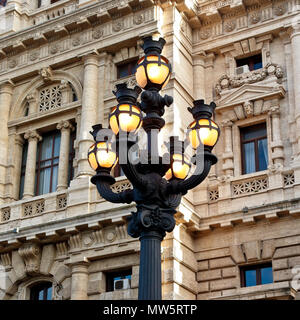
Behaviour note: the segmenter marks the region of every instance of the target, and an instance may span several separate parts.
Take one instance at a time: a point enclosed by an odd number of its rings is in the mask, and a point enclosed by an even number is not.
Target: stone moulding
[[[274,76],[277,78],[277,82],[280,83],[283,76],[283,68],[278,65],[273,63],[269,63],[263,68],[256,71],[249,72],[238,76],[231,76],[225,75],[221,76],[217,83],[215,87],[216,94],[220,97],[221,92],[227,90],[240,87],[245,84],[250,84],[258,82],[265,80],[268,76]]]

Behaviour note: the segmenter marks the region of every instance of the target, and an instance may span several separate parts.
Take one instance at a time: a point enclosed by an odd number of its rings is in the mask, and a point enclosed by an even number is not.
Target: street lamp
[[[150,37],[145,37],[143,47],[145,56],[138,61],[136,75],[137,82],[144,90],[141,96],[141,104],[136,101],[142,90],[137,86],[133,89],[128,88],[126,84],[117,84],[117,89],[114,93],[118,101],[118,105],[113,109],[109,117],[110,126],[117,139],[112,145],[109,135],[101,134],[104,130],[101,125],[94,125],[92,133],[95,143],[89,150],[88,155],[89,163],[96,173],[91,180],[97,187],[98,191],[103,198],[114,203],[128,203],[135,202],[137,210],[129,219],[128,228],[129,235],[140,240],[141,244],[140,254],[139,295],[139,300],[161,300],[161,243],[167,232],[171,232],[175,226],[175,220],[174,215],[183,195],[189,190],[200,184],[207,176],[212,165],[217,162],[217,158],[211,152],[218,140],[220,133],[218,125],[211,119],[216,106],[213,102],[209,105],[205,104],[203,100],[194,101],[193,107],[187,109],[192,113],[194,120],[188,128],[187,140],[192,146],[195,152],[190,162],[185,154],[185,143],[177,137],[171,137],[167,144],[170,160],[168,165],[158,153],[158,140],[157,133],[164,127],[165,122],[162,117],[165,111],[165,106],[169,107],[174,99],[166,94],[163,98],[158,92],[169,82],[171,71],[171,66],[168,60],[160,54],[165,43],[165,39],[154,40]],[[147,134],[147,162],[132,163],[131,159],[132,147],[136,142],[136,135],[142,126]],[[112,192],[111,185],[116,181],[110,174],[111,170],[118,161],[124,173],[134,187],[119,193]],[[191,171],[192,164],[196,165],[192,175],[188,176]],[[119,160],[125,156],[125,164]]]

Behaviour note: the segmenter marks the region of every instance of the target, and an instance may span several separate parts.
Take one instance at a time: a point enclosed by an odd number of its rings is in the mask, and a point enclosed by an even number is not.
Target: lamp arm
[[[209,152],[205,151],[204,154],[204,159],[200,161],[201,160],[197,161],[195,172],[191,177],[187,179],[182,181],[176,180],[174,180],[169,183],[168,190],[169,193],[180,193],[184,194],[189,190],[194,188],[200,184],[207,176],[210,170],[212,165],[214,165],[217,161],[217,157],[213,154]],[[201,155],[197,155],[198,157]]]
[[[121,167],[126,176],[133,186],[138,189],[143,190],[146,188],[146,185],[143,179],[143,175],[139,173],[136,169],[136,166],[130,163],[129,159],[127,162],[127,164],[120,164]]]
[[[133,202],[134,198],[133,194],[133,190],[129,189],[125,190],[125,191],[118,193],[113,192],[110,187],[111,183],[107,181],[101,179],[97,179],[96,182],[97,189],[100,195],[106,200],[113,203],[125,203],[129,204],[129,203]]]

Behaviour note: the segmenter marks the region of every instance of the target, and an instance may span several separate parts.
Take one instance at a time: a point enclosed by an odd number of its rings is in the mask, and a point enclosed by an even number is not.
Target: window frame
[[[35,170],[36,177],[35,192],[35,196],[46,194],[46,193],[42,192],[44,193],[39,194],[38,189],[39,191],[40,176],[41,172],[45,170],[46,169],[51,168],[50,182],[50,186],[49,193],[55,192],[57,190],[52,190],[53,172],[54,167],[58,167],[59,165],[59,155],[55,157],[54,156],[55,138],[58,134],[61,140],[61,134],[59,130],[55,130],[47,133],[43,135],[43,140],[39,142],[38,146],[38,150],[36,162],[36,172]],[[42,145],[45,137],[47,136],[51,136],[52,134],[52,143],[51,158],[43,160],[41,160],[42,151]],[[41,163],[44,162],[49,162],[47,161],[51,161],[51,165],[47,166],[41,168]],[[58,161],[55,165],[53,162],[57,159]],[[60,143],[61,145],[61,141],[60,139]]]
[[[240,132],[240,139],[241,153],[242,173],[243,175],[248,174],[259,172],[265,170],[259,170],[259,165],[258,146],[258,141],[260,140],[267,139],[267,145],[268,143],[268,136],[267,123],[265,122],[260,122],[262,123],[253,124],[249,126],[241,127],[239,128]],[[245,159],[244,144],[250,143],[254,141],[255,155],[255,172],[247,173],[245,171]],[[261,136],[257,138],[248,139],[244,140],[243,137],[243,133],[242,131],[248,128],[252,128],[257,127],[257,129],[260,125],[265,127],[266,134],[265,136]],[[268,156],[269,154],[269,149],[268,151]]]
[[[261,280],[261,269],[266,268],[270,268],[271,266],[272,272],[273,283],[274,283],[273,270],[272,262],[264,262],[266,263],[252,265],[242,266],[240,266],[241,288],[242,287],[255,287],[253,286],[246,286],[246,280],[245,271],[254,270],[256,271],[256,285],[254,286],[262,285]]]
[[[53,298],[53,283],[51,282],[44,282],[46,281],[37,283],[30,287],[30,297],[29,299],[33,301],[48,301],[52,300]],[[51,299],[49,300],[47,298],[47,296],[49,288],[51,288]],[[43,299],[40,300],[39,298],[39,294],[42,290],[43,294]]]
[[[243,65],[247,65],[249,66],[249,70],[250,72],[262,69],[263,67],[263,59],[262,52],[255,54],[247,57],[235,58],[237,68],[243,66]],[[256,58],[258,58],[260,56],[261,67],[256,69],[254,69],[255,64],[259,62],[256,62]],[[246,63],[241,63],[243,61]]]
[[[132,268],[128,269],[120,270],[118,271],[106,272],[106,292],[114,292],[114,278],[119,277],[123,277],[130,276],[130,279],[132,279]]]
[[[137,66],[138,58],[134,58],[136,59],[133,59],[121,62],[116,65],[117,71],[117,78],[118,80],[121,79],[134,75],[133,69]],[[118,68],[128,65],[127,70],[128,71],[128,75],[121,77],[120,74],[120,69]]]

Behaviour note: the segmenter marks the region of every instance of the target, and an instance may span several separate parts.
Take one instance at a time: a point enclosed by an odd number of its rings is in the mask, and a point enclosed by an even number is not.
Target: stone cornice
[[[147,31],[151,33],[157,30],[157,23],[155,9],[151,7],[138,12],[127,15],[121,19],[113,20],[86,29],[79,32],[72,33],[62,36],[61,35],[54,39],[50,40],[45,36],[46,30],[38,32],[36,38],[34,34],[28,35],[32,40],[44,38],[43,44],[38,47],[31,47],[22,52],[11,52],[9,57],[0,60],[0,75],[7,78],[9,73],[13,71],[14,75],[13,79],[19,81],[20,77],[24,77],[29,69],[32,69],[32,65],[38,65],[38,68],[42,68],[46,64],[41,62],[55,57],[57,62],[78,59],[83,54],[93,49],[99,51],[113,50],[116,44],[115,39],[118,37],[119,42],[128,41],[128,39],[137,39],[141,32]],[[141,15],[142,21],[133,19],[138,15]],[[12,50],[12,44],[10,47],[6,46],[7,50]],[[59,31],[59,25],[56,25],[56,30]],[[64,21],[69,20],[66,17]],[[39,29],[43,29],[42,25]]]
[[[147,8],[152,5],[152,0],[146,0],[137,6],[130,6],[131,0],[113,0],[102,3],[97,3],[83,8],[57,18],[54,20],[45,22],[7,36],[0,38],[0,51],[4,54],[9,52],[12,56],[15,50],[17,53],[29,47],[33,47],[41,43],[50,42],[61,34],[71,34],[79,32],[89,27],[103,24],[109,21],[111,22],[116,21],[129,13],[132,13],[139,16],[141,10]],[[143,22],[143,18],[134,17],[133,19],[134,24],[138,25]],[[125,7],[129,9],[124,11]],[[117,9],[117,13],[115,13],[115,9]]]

